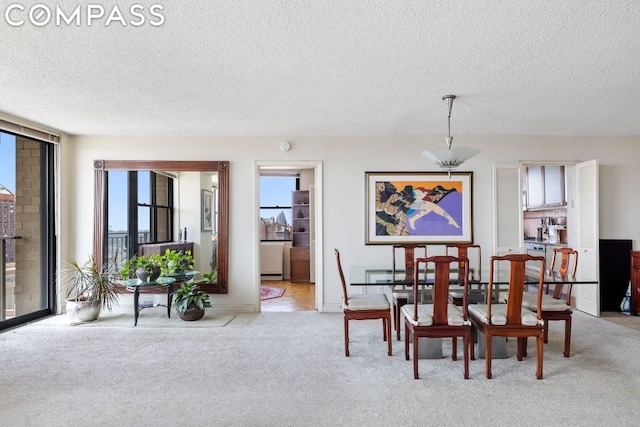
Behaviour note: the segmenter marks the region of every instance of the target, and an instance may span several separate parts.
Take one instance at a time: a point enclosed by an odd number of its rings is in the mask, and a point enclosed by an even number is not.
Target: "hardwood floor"
[[[261,312],[281,312],[304,311],[315,311],[315,285],[312,283],[293,283],[289,281],[276,281],[271,280],[267,281],[262,281],[261,285],[276,287],[285,289],[285,293],[282,297],[261,301]]]

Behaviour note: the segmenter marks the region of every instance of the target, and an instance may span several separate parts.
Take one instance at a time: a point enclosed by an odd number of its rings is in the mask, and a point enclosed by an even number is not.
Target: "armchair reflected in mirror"
[[[126,210],[126,221],[128,231],[124,232],[122,251],[122,256],[127,257],[138,251],[138,246],[144,243],[154,243],[190,241],[201,232],[198,218],[198,227],[193,227],[187,237],[180,221],[174,221],[176,212],[180,211],[180,203],[193,203],[182,199],[187,199],[186,194],[179,193],[174,197],[172,184],[175,177],[183,176],[188,172],[194,173],[199,185],[210,177],[214,180],[213,205],[216,209],[213,217],[212,230],[203,230],[212,233],[212,247],[201,252],[207,255],[198,260],[196,269],[204,273],[215,270],[217,274],[216,283],[202,284],[200,289],[213,294],[228,294],[229,171],[229,161],[147,161],[125,160],[94,160],[94,229],[93,254],[100,267],[111,260],[114,252],[110,227],[116,224],[114,212],[109,209],[110,204],[115,205],[114,199],[118,201],[120,211]],[[125,188],[113,187],[117,178],[127,183]],[[195,203],[200,204],[199,198]]]

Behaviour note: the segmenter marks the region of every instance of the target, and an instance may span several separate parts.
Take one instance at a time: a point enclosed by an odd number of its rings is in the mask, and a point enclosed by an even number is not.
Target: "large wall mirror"
[[[101,268],[109,260],[117,238],[125,239],[124,247],[135,248],[141,242],[161,242],[169,244],[195,240],[202,249],[194,252],[208,254],[202,259],[196,259],[196,269],[208,273],[209,267],[217,269],[217,282],[213,284],[202,284],[201,289],[209,293],[228,294],[229,182],[229,161],[147,161],[125,160],[94,160],[95,183],[94,188],[95,195],[93,255]],[[122,220],[128,224],[135,223],[134,232],[123,232],[121,237],[117,237],[120,226],[115,226],[116,211],[127,211],[128,219]],[[138,206],[123,201],[132,192]],[[113,187],[119,179],[126,183],[126,188]],[[190,227],[185,231],[183,226],[187,218],[191,218]],[[150,218],[148,222],[137,224],[138,218]],[[203,248],[211,243],[207,240],[212,240],[210,248]],[[197,216],[196,226],[192,219]]]

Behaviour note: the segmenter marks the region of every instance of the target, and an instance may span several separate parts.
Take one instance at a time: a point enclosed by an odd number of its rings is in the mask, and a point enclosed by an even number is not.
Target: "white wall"
[[[365,246],[365,171],[438,171],[434,165],[419,154],[424,150],[444,146],[444,137],[286,137],[293,145],[289,152],[279,150],[280,137],[69,137],[69,157],[62,160],[62,169],[71,168],[74,172],[61,190],[61,199],[69,201],[61,206],[61,215],[69,215],[74,218],[61,232],[61,238],[70,239],[69,252],[60,254],[63,259],[72,257],[83,258],[91,249],[93,203],[93,159],[214,160],[230,160],[230,224],[229,295],[215,296],[214,304],[225,310],[255,311],[259,304],[256,292],[259,273],[257,259],[257,225],[254,220],[257,208],[256,161],[293,161],[310,160],[323,162],[323,187],[324,225],[322,238],[324,242],[324,271],[323,297],[325,310],[338,310],[341,292],[332,249],[339,247],[346,276],[350,265],[389,264],[391,255],[390,246]],[[457,136],[453,143],[480,148],[481,154],[465,163],[460,171],[473,171],[473,211],[474,241],[484,248],[492,248],[491,164],[528,160],[552,160],[583,161],[597,158],[600,164],[600,238],[632,238],[636,249],[640,238],[640,222],[637,214],[640,210],[640,198],[635,196],[640,185],[640,137],[473,137]],[[485,249],[482,260],[488,260],[490,249]]]

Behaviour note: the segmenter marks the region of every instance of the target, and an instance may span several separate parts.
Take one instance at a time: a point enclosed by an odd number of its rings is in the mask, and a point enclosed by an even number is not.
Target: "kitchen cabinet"
[[[560,165],[530,165],[527,167],[526,180],[527,184],[526,193],[526,209],[536,209],[554,207],[566,206],[565,183],[565,175],[564,166]]]

